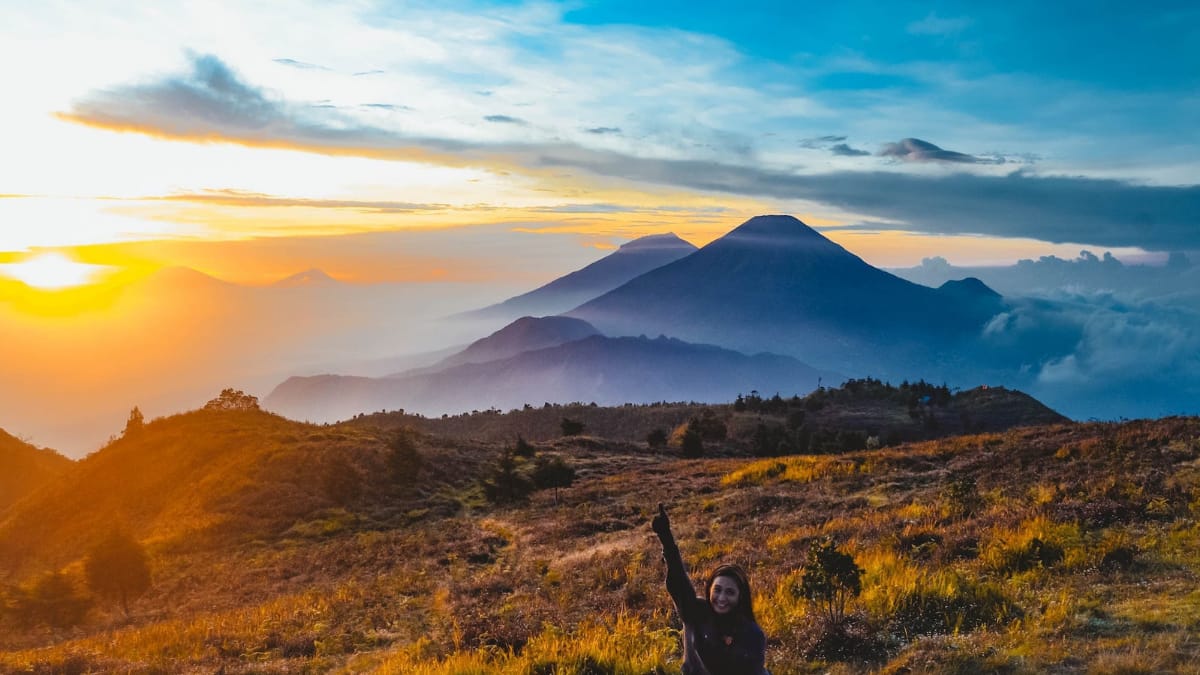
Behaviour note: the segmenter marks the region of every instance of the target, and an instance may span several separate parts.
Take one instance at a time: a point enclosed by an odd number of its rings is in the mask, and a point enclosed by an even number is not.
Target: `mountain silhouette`
[[[425,415],[437,415],[475,409],[510,408],[554,402],[584,401],[607,405],[669,401],[727,402],[751,390],[803,395],[815,388],[822,377],[827,384],[845,379],[834,373],[819,371],[793,358],[771,354],[748,355],[709,345],[692,344],[666,337],[609,337],[593,335],[582,339],[485,363],[466,363],[437,371],[383,378],[348,377],[332,375],[288,378],[265,398],[264,407],[292,418],[322,421],[350,418],[357,413],[400,409]]]
[[[607,335],[668,334],[692,342],[714,344],[744,352],[769,351],[791,355],[806,362],[847,373],[894,377],[941,377],[962,365],[948,352],[969,341],[1001,307],[1001,299],[970,284],[971,293],[961,287],[934,289],[908,282],[872,266],[793,217],[784,215],[757,216],[691,255],[651,271],[565,314],[588,321]]]
[[[526,315],[545,315],[558,314],[609,291],[642,274],[695,252],[697,248],[672,233],[642,237],[627,243],[611,254],[581,269],[566,275],[536,289],[494,305],[459,315],[465,318],[500,318],[511,319]]]
[[[278,287],[305,287],[331,285],[340,283],[321,269],[312,268],[289,276],[276,282],[272,285]]]
[[[550,347],[599,334],[598,330],[587,322],[569,317],[555,316],[536,318],[527,316],[518,319],[492,334],[472,343],[465,349],[442,360],[430,367],[419,369],[419,372],[432,372],[467,363],[481,363],[510,357],[523,352]],[[417,374],[415,372],[399,373],[399,375]]]

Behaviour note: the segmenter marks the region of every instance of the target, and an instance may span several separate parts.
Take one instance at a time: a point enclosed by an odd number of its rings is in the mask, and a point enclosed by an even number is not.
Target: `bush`
[[[661,428],[655,428],[647,434],[646,439],[647,445],[651,448],[661,448],[667,445],[668,436],[665,430]]]
[[[584,422],[564,417],[561,421],[560,424],[561,431],[563,436],[576,436],[582,434],[585,428]]]
[[[399,485],[405,485],[414,482],[424,465],[424,460],[418,450],[412,433],[407,431],[401,431],[388,442],[387,466],[393,482]]]
[[[506,449],[492,469],[489,476],[482,483],[484,493],[488,500],[496,504],[510,503],[524,499],[534,490],[534,483],[526,473],[524,460],[515,456],[511,449]]]
[[[29,586],[18,590],[13,600],[11,610],[19,622],[27,626],[45,625],[55,628],[65,628],[81,624],[92,604],[92,600],[78,592],[72,580],[63,572],[48,572],[40,577]]]
[[[689,425],[684,432],[681,441],[681,447],[682,455],[687,458],[697,458],[701,456],[704,450],[702,435]]]
[[[932,585],[926,579],[897,599],[894,611],[889,623],[892,632],[907,639],[922,635],[964,633],[983,627],[1003,624],[1021,615],[1019,608],[1009,600],[997,585],[972,582],[963,578],[951,578]]]
[[[862,591],[861,579],[863,572],[851,555],[839,551],[830,540],[811,544],[802,573],[801,581],[792,589],[793,596],[805,599],[815,606],[827,623],[832,626],[840,625],[845,619],[845,612],[848,601]]]

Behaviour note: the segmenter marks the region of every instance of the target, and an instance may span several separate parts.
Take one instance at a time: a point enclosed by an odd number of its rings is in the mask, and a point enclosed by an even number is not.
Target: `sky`
[[[1200,262],[1200,11],[1194,2],[821,3],[571,2],[178,1],[145,4],[49,0],[0,8],[0,149],[0,310],[29,320],[5,322],[33,350],[40,330],[79,336],[84,324],[123,304],[111,288],[138,284],[169,268],[186,267],[223,281],[260,287],[309,268],[357,285],[456,285],[478,289],[481,305],[526,290],[588,264],[635,237],[671,231],[702,246],[757,213],[791,213],[876,266],[907,267],[937,257],[957,266],[1010,265],[1021,259],[1109,252],[1124,262],[1161,262],[1180,251]],[[13,369],[22,358],[10,349],[0,368],[32,378],[42,371]]]
[[[467,273],[476,258],[520,256],[522,236],[473,249],[474,227],[499,225],[554,237],[579,260],[641,235],[671,231],[702,245],[757,212],[793,213],[878,265],[908,265],[935,254],[959,264],[999,264],[1049,252],[1073,256],[1083,245],[1125,256],[1200,249],[1200,133],[1200,10],[1192,3],[1003,3],[843,3],[521,2],[263,2],[165,2],[138,9],[114,2],[46,2],[5,10],[0,35],[6,108],[0,114],[0,138],[8,158],[0,168],[0,263],[16,263],[47,249],[138,240],[212,241],[319,236],[421,228],[442,230],[463,257],[442,275]],[[334,267],[333,275],[360,282],[387,280],[378,271],[358,274],[343,260],[297,259],[295,268]],[[263,284],[268,273],[212,264],[204,271],[233,280]],[[185,256],[145,264],[188,264]]]

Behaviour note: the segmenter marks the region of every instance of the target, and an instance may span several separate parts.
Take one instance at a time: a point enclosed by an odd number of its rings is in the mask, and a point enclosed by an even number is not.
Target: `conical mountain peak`
[[[689,253],[696,248],[673,233],[664,233],[644,236],[619,246],[619,252],[633,252],[664,249],[685,249]]]
[[[850,255],[842,247],[831,241],[814,229],[795,217],[788,215],[760,215],[750,219],[710,245],[720,247],[728,245],[778,248],[788,250],[794,253],[798,249],[808,253],[819,253],[823,252]]]

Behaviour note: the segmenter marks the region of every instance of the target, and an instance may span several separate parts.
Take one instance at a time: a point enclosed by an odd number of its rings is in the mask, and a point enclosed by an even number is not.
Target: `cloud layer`
[[[713,192],[815,202],[870,217],[906,223],[908,229],[945,234],[978,234],[1110,246],[1139,246],[1153,250],[1200,249],[1200,186],[1149,186],[1118,180],[1014,172],[1007,175],[848,170],[810,174],[765,166],[751,151],[717,152],[712,159],[677,159],[645,156],[552,138],[528,140],[483,140],[413,135],[363,122],[338,110],[321,110],[275,97],[241,79],[217,56],[194,56],[191,72],[153,82],[127,85],[94,92],[77,101],[64,118],[82,123],[188,140],[219,140],[256,146],[294,148],[312,152],[396,159],[432,159],[444,164],[489,166],[520,171],[566,168],[606,177]],[[884,148],[887,156],[928,162],[971,165],[991,160],[942,149],[916,138]],[[813,140],[832,144],[834,154],[860,155],[837,135]],[[484,117],[498,126],[524,127],[523,120],[501,114]],[[585,135],[603,138],[614,134],[610,127],[590,128]]]

